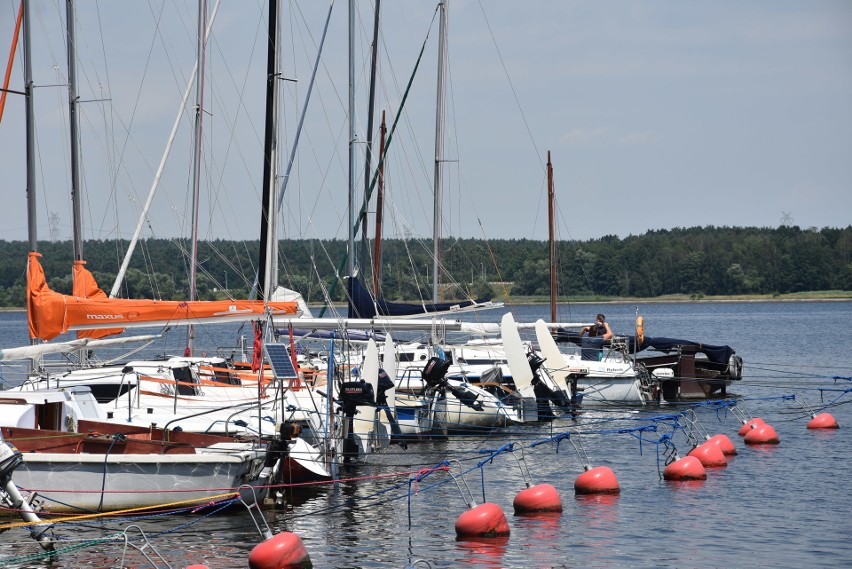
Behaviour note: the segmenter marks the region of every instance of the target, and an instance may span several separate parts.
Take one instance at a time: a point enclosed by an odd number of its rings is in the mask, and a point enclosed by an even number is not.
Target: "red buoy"
[[[605,466],[599,466],[581,473],[575,480],[574,486],[576,494],[618,494],[620,490],[619,484],[616,476],[610,468]]]
[[[725,456],[732,456],[737,454],[736,448],[730,439],[725,434],[718,434],[709,438],[706,442],[718,446]]]
[[[721,449],[717,445],[706,442],[697,446],[688,453],[688,456],[693,456],[699,459],[702,465],[706,468],[718,468],[727,466],[727,460]]]
[[[779,444],[780,440],[775,430],[771,425],[765,423],[755,427],[745,435],[744,442],[751,445],[762,445]]]
[[[313,567],[310,557],[301,540],[296,534],[289,532],[281,532],[255,546],[249,556],[249,569],[308,569]]]
[[[486,502],[468,510],[462,513],[457,520],[455,526],[457,537],[464,538],[476,537],[484,538],[508,536],[510,532],[509,525],[503,512],[499,505],[492,503]]]
[[[672,481],[706,480],[707,476],[706,471],[700,460],[694,456],[687,456],[679,459],[670,464],[664,469],[663,476],[665,480]]]
[[[839,425],[835,419],[830,413],[825,412],[814,416],[807,424],[807,429],[838,429]]]
[[[522,513],[539,512],[563,512],[563,507],[560,495],[553,485],[547,484],[540,484],[525,489],[517,494],[513,502],[514,510],[516,514]]]
[[[744,423],[740,428],[738,432],[739,436],[745,436],[747,433],[758,425],[766,423],[762,418],[756,417]]]

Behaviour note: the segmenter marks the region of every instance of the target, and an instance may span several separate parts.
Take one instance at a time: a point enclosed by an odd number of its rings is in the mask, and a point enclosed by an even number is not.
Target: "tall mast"
[[[371,64],[366,137],[365,170],[364,180],[365,184],[364,199],[364,211],[368,210],[368,203],[371,181],[372,136],[374,117],[375,88],[377,67],[377,48],[379,32],[380,8],[381,0],[376,0],[374,14],[373,42],[371,48]],[[366,260],[367,238],[367,216],[365,215],[362,222],[361,236],[362,250],[361,258]],[[373,273],[375,282],[376,265],[378,261],[374,259]],[[378,297],[378,290],[374,288],[374,294]]]
[[[73,253],[75,261],[83,259],[83,238],[82,213],[80,189],[79,158],[79,132],[78,97],[76,89],[76,58],[75,35],[75,13],[74,0],[66,0],[66,28],[68,79],[70,146],[71,156],[71,196],[73,220]]]
[[[556,281],[556,247],[554,229],[554,195],[553,170],[551,160],[551,154],[548,150],[547,159],[548,199],[549,225],[549,252],[550,274],[550,294],[551,322],[556,322],[556,296],[557,292]]]
[[[199,63],[197,70],[196,95],[196,107],[194,137],[194,154],[192,168],[191,247],[190,260],[189,301],[196,301],[197,295],[198,224],[200,195],[200,175],[202,155],[201,147],[202,141],[202,128],[205,60],[205,52],[206,40],[205,35],[207,12],[207,0],[198,0],[197,59]],[[190,324],[187,331],[187,342],[185,355],[191,356],[194,342],[194,327]]]
[[[445,97],[444,76],[446,65],[446,36],[448,0],[443,0],[440,5],[437,88],[437,104],[435,138],[434,193],[433,242],[433,302],[439,302],[440,269],[442,213],[442,183],[441,174],[443,158],[443,136]]]
[[[382,233],[383,211],[383,203],[384,161],[382,161],[379,166],[377,185],[376,220],[374,249],[373,282],[374,295],[378,298],[380,295],[379,285],[381,278],[381,249]],[[380,137],[379,156],[383,156],[387,129],[385,119],[385,113],[383,110],[380,131]]]
[[[31,61],[31,55],[32,41],[30,23],[30,6],[28,1],[23,1],[23,37],[25,112],[26,130],[26,181],[28,224],[28,242],[30,251],[37,251],[36,200],[35,156],[34,143],[35,132],[34,127],[34,114],[33,85]]]
[[[188,101],[197,72],[200,61],[196,60],[181,101],[180,106],[150,189],[130,242],[110,293],[111,298],[117,296],[124,278],[147,216],[150,209],[169,155],[179,127],[182,121],[184,110]],[[205,40],[209,35],[216,17],[221,0],[217,0],[207,24],[207,28],[205,32]]]
[[[23,36],[24,78],[26,136],[26,184],[28,227],[28,239],[29,251],[37,251],[36,202],[34,132],[34,115],[33,84],[31,62],[31,50],[32,40],[30,26],[30,19],[29,2],[25,0],[22,2]],[[33,367],[32,359],[27,361],[28,372],[32,371]],[[30,342],[33,346],[38,343],[38,339],[30,337]]]
[[[267,48],[267,74],[265,120],[263,177],[259,270],[258,275],[259,297],[265,300],[269,300],[277,284],[277,210],[275,202],[275,172],[277,141],[276,133],[277,117],[278,53],[278,0],[271,0],[269,9]]]
[[[348,187],[348,237],[347,276],[352,277],[354,273],[355,262],[354,257],[355,253],[354,240],[354,222],[355,218],[354,209],[355,147],[354,85],[355,81],[354,52],[354,35],[355,29],[354,0],[349,0],[348,23],[349,27],[348,36],[349,40],[348,45],[349,66],[348,95],[349,137],[349,164]]]

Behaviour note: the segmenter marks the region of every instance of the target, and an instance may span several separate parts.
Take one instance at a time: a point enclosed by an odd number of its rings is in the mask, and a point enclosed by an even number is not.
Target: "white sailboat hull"
[[[72,513],[110,511],[161,506],[165,504],[174,504],[178,507],[224,498],[242,485],[264,481],[256,477],[263,465],[264,451],[232,449],[221,447],[197,454],[175,455],[128,455],[24,453],[24,463],[13,472],[13,480],[25,498],[35,491],[45,510],[56,513]],[[259,501],[265,497],[266,489],[256,488],[256,495]]]

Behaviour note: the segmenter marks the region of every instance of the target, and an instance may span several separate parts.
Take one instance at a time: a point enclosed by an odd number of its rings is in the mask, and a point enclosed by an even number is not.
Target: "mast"
[[[137,242],[150,209],[169,155],[184,113],[197,72],[200,61],[196,60],[184,93],[174,122],[150,189],[135,229],[120,267],[109,296],[112,298],[117,296],[132,257]],[[205,34],[205,38],[209,37],[210,32],[218,11],[221,0],[217,0],[209,19]]]
[[[556,322],[556,296],[557,292],[556,281],[556,247],[554,231],[554,195],[553,170],[551,160],[551,154],[548,150],[547,159],[548,199],[549,227],[549,252],[550,274],[550,294],[551,322]]]
[[[354,55],[354,35],[355,29],[354,0],[349,0],[348,20],[349,30],[348,54],[349,58],[348,101],[349,129],[349,153],[348,157],[349,163],[348,186],[348,249],[349,253],[347,257],[347,276],[354,277],[355,259],[354,236],[355,232],[354,223],[354,198],[355,158],[354,154],[355,146],[354,88],[355,78]]]
[[[202,155],[201,151],[205,60],[205,35],[207,11],[207,5],[206,0],[198,0],[197,59],[199,63],[197,70],[196,95],[196,107],[194,137],[194,154],[192,168],[192,202],[191,213],[192,217],[189,292],[189,301],[196,301],[197,295],[198,221],[198,215],[200,196],[200,175]],[[194,327],[190,325],[187,331],[187,342],[185,356],[191,356],[194,342]]]
[[[373,42],[371,48],[371,65],[366,136],[365,171],[364,180],[365,184],[364,197],[364,211],[368,210],[371,179],[372,137],[374,117],[376,72],[377,72],[377,49],[379,30],[380,8],[381,0],[376,0],[374,15]],[[365,215],[362,221],[361,238],[362,259],[366,259],[367,241],[367,216]],[[376,265],[378,261],[374,259],[373,275],[375,284]],[[378,290],[374,287],[374,295],[378,296]]]
[[[384,161],[380,161],[378,174],[377,189],[375,240],[374,244],[373,287],[375,298],[380,296],[379,284],[381,280],[381,247],[382,233],[383,211],[383,185]],[[384,156],[384,151],[387,129],[385,119],[385,113],[383,110],[380,131],[380,137],[379,156]]]
[[[442,183],[441,174],[443,158],[443,131],[445,98],[444,75],[446,64],[446,36],[448,0],[443,0],[440,4],[439,39],[438,44],[437,104],[435,138],[434,189],[433,244],[433,302],[439,302],[440,269],[442,213]]]
[[[32,76],[31,55],[32,41],[30,23],[30,7],[28,1],[23,1],[23,33],[24,80],[26,135],[26,183],[28,222],[28,242],[30,251],[37,251],[36,202],[36,180],[35,176],[34,123],[33,81]]]
[[[275,195],[275,170],[277,142],[276,131],[277,120],[278,38],[278,0],[271,0],[269,7],[269,16],[267,46],[267,76],[265,118],[262,200],[259,270],[258,275],[259,298],[269,300],[277,283],[277,237]]]
[[[70,145],[71,157],[71,195],[73,222],[73,253],[75,261],[83,259],[82,212],[80,190],[79,157],[79,134],[78,97],[76,89],[76,58],[75,35],[75,13],[74,0],[66,0],[66,28],[68,79]]]
[[[28,238],[29,252],[37,251],[36,200],[35,156],[34,143],[34,113],[33,86],[31,58],[32,39],[31,35],[29,2],[24,0],[22,4],[24,76],[25,114],[26,132],[26,188],[27,204]],[[27,368],[28,374],[33,368],[32,360],[28,360]],[[30,338],[30,344],[35,346],[38,342],[38,338]]]

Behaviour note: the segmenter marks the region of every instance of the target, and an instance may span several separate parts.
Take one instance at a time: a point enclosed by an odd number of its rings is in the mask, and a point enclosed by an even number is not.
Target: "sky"
[[[442,236],[447,237],[548,239],[546,155],[552,152],[558,238],[581,240],[692,226],[844,227],[852,223],[852,3],[847,0],[594,1],[544,0],[522,3],[505,0],[449,0],[442,169]],[[197,2],[103,2],[76,1],[77,89],[80,100],[84,239],[130,238],[151,188],[196,57]],[[266,2],[222,1],[206,49],[199,234],[202,239],[257,239],[259,234],[266,62]],[[386,237],[432,237],[439,30],[434,1],[383,1],[376,109],[399,121],[388,148],[383,233]],[[329,31],[287,186],[278,235],[290,238],[346,238],[349,213],[348,4],[339,0],[333,6]],[[64,1],[32,2],[33,72],[35,87],[37,233],[40,241],[71,238],[70,167]],[[320,0],[282,3],[279,171],[286,171],[329,4]],[[141,236],[186,238],[191,232],[191,159],[195,96],[192,90]],[[0,127],[1,240],[27,240],[24,97],[9,93]],[[372,3],[355,1],[355,201],[363,200]],[[0,0],[0,50],[11,46],[18,0]],[[18,49],[8,88],[23,89],[22,49]],[[400,112],[407,82],[412,84]]]

